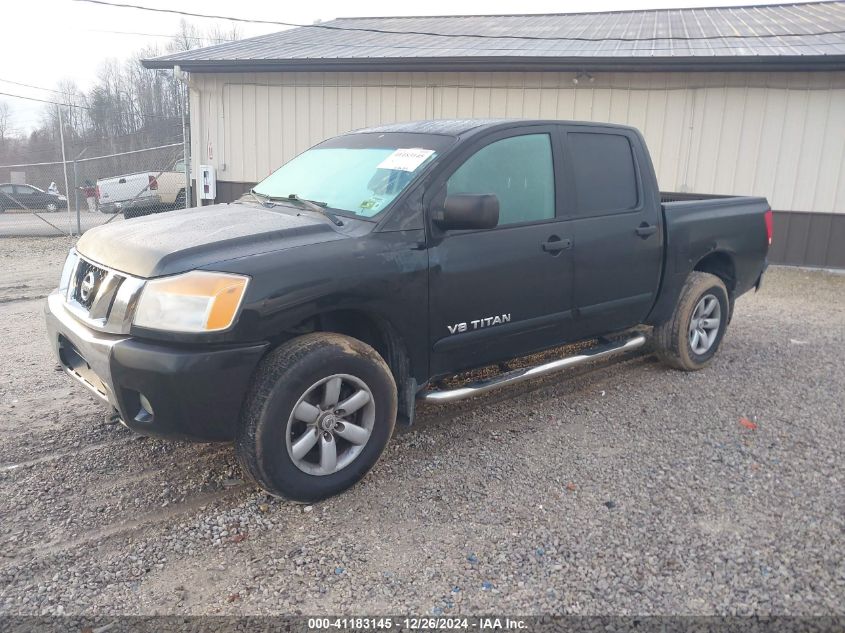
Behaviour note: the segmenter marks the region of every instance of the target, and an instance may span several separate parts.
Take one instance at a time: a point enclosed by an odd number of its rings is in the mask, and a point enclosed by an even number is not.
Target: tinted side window
[[[632,149],[628,138],[619,134],[569,132],[567,137],[575,180],[579,216],[593,216],[628,210],[637,206],[638,199],[637,182]]]
[[[34,189],[30,187],[21,185],[16,185],[16,193],[21,194],[30,195],[36,193]]]
[[[0,185],[0,193],[13,194],[14,192],[13,185]]]
[[[496,194],[499,200],[500,208],[499,225],[535,221],[553,218],[555,213],[554,175],[552,157],[551,140],[549,134],[534,134],[508,138],[494,142],[479,150],[454,172],[447,182],[447,195],[468,193],[473,194]]]

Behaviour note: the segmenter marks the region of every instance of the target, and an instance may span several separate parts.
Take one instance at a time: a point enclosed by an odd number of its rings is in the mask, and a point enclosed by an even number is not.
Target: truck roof
[[[616,127],[626,129],[633,129],[629,126],[591,121],[546,120],[538,119],[500,118],[487,118],[485,119],[444,119],[401,122],[355,130],[349,134],[372,133],[420,133],[458,136],[470,131],[500,126],[505,127],[509,124],[517,125],[532,124],[571,124],[600,125],[604,127]]]

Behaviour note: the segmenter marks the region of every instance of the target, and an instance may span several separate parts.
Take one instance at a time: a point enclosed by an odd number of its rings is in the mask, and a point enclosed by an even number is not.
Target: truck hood
[[[310,214],[298,215],[296,209],[281,206],[271,209],[245,204],[220,204],[147,216],[126,221],[120,221],[88,230],[77,243],[77,251],[92,261],[131,275],[147,278],[180,273],[223,261],[277,250],[347,238],[324,219]]]

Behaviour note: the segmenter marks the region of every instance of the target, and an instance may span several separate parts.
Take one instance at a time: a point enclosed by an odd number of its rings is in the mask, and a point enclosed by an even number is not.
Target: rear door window
[[[447,195],[462,194],[494,194],[498,197],[500,208],[499,226],[503,225],[547,220],[555,217],[555,192],[551,140],[549,134],[544,133],[509,137],[492,143],[482,148],[466,160],[452,175],[447,182]]]
[[[619,134],[592,132],[569,132],[566,136],[575,182],[576,192],[577,214],[581,217],[590,217],[630,211],[638,206],[638,185],[633,153],[630,141],[626,136]]]

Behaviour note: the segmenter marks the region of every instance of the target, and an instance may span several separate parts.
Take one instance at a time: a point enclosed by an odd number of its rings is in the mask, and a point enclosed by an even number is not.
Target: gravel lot
[[[0,238],[28,236],[54,237],[73,232],[77,232],[77,220],[75,210],[68,211],[63,209],[57,212],[49,212],[37,209],[32,211],[14,209],[10,209],[0,215]],[[91,228],[110,222],[124,220],[122,215],[115,216],[98,212],[92,212],[84,209],[80,212],[79,227],[83,232]]]
[[[309,507],[274,500],[244,482],[230,446],[139,439],[121,426],[104,424],[104,409],[53,366],[41,316],[42,299],[56,280],[69,242],[57,239],[0,239],[0,560],[0,613],[29,614],[280,613],[547,614],[844,614],[845,603],[845,275],[780,268],[770,270],[761,293],[741,298],[718,360],[695,375],[668,370],[645,355],[548,379],[459,405],[421,407],[416,426],[395,436],[383,460],[360,485],[340,497]]]

